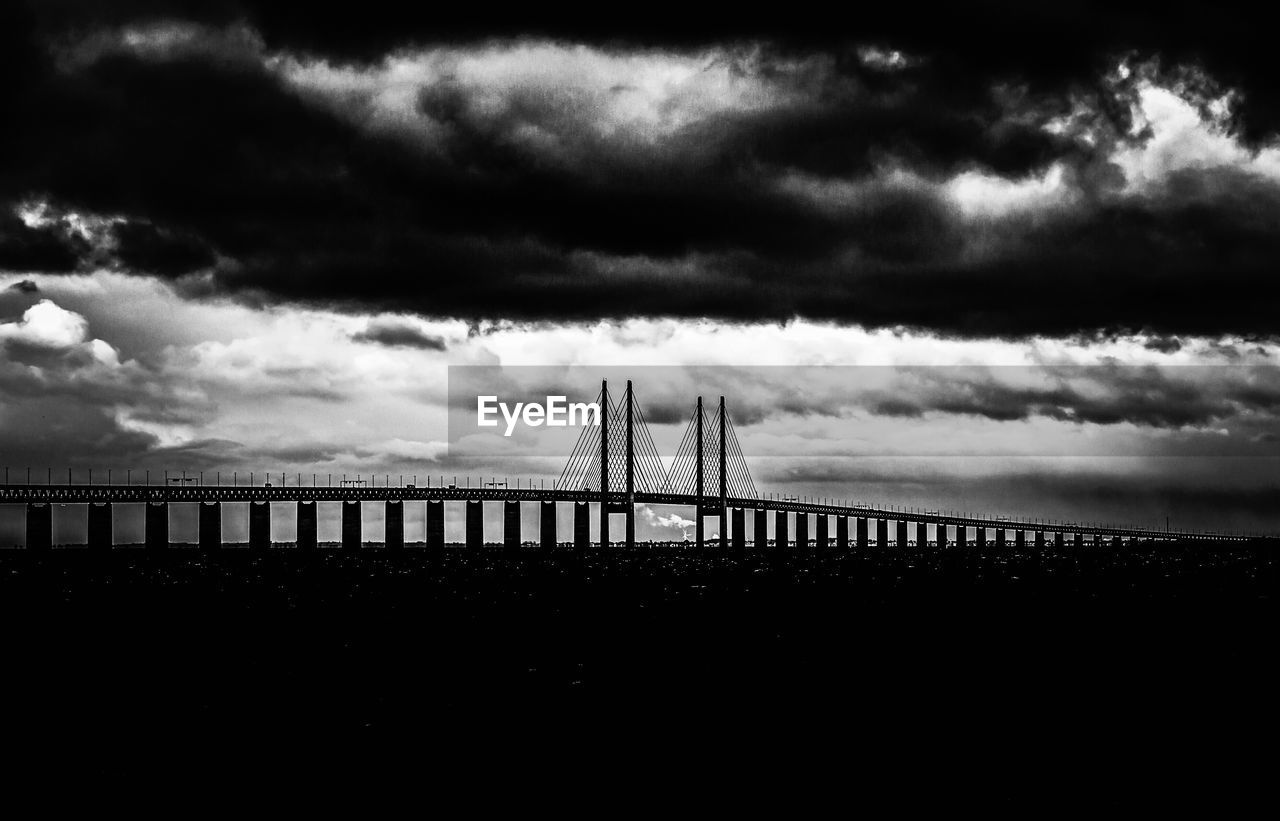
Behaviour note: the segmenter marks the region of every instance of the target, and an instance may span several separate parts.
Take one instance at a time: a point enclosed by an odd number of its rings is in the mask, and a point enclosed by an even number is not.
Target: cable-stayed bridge
[[[539,546],[547,550],[557,544],[557,503],[573,503],[573,546],[584,549],[591,544],[591,518],[596,519],[597,543],[635,545],[636,505],[675,505],[695,508],[695,546],[706,548],[704,519],[717,519],[720,549],[740,551],[747,549],[747,511],[753,513],[752,544],[759,549],[795,547],[820,549],[914,544],[962,547],[975,544],[1055,545],[1152,540],[1243,541],[1260,536],[1231,532],[1167,530],[950,512],[914,510],[758,493],[723,396],[709,414],[698,396],[676,453],[667,467],[655,445],[631,381],[616,402],[604,381],[596,401],[601,409],[599,424],[585,426],[558,480],[550,487],[491,482],[486,486],[391,484],[343,481],[339,486],[285,482],[241,485],[190,483],[128,484],[7,484],[0,488],[0,504],[26,504],[26,548],[40,550],[51,548],[54,505],[87,504],[89,548],[111,548],[113,541],[113,504],[145,504],[144,541],[150,549],[169,546],[169,503],[198,504],[199,545],[208,550],[221,546],[221,503],[248,503],[248,542],[252,549],[270,548],[271,503],[296,504],[298,548],[317,548],[317,502],[342,502],[341,544],[352,551],[363,545],[362,502],[385,503],[385,546],[393,550],[404,546],[404,503],[425,501],[425,542],[428,549],[444,548],[445,502],[465,502],[465,545],[476,548],[485,544],[483,506],[487,501],[503,503],[503,544],[514,551],[521,545],[521,502],[539,502]],[[613,539],[610,519],[616,514],[624,517],[623,540]],[[774,516],[772,537],[768,536],[770,513]]]

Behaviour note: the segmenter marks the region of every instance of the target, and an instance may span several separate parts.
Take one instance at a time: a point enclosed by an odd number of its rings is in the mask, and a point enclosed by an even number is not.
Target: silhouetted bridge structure
[[[752,544],[757,548],[864,548],[872,544],[920,545],[1025,544],[1064,546],[1068,538],[1075,544],[1145,540],[1245,541],[1254,537],[1236,533],[1154,529],[926,511],[757,494],[723,398],[709,420],[700,396],[670,468],[665,468],[645,424],[643,413],[629,381],[624,396],[615,405],[604,382],[598,400],[602,409],[600,424],[585,427],[559,480],[550,487],[479,487],[394,485],[372,486],[349,482],[334,486],[233,486],[181,483],[158,486],[131,484],[7,484],[0,489],[0,503],[26,505],[26,545],[32,551],[51,548],[54,505],[87,504],[88,546],[97,550],[113,546],[113,504],[145,504],[144,541],[149,549],[169,546],[169,503],[198,504],[198,542],[202,549],[217,549],[222,543],[221,503],[248,503],[248,541],[251,549],[270,548],[271,503],[296,504],[298,549],[317,548],[317,502],[342,502],[341,543],[344,550],[358,550],[362,544],[362,503],[381,502],[385,505],[384,545],[391,550],[404,547],[404,504],[425,501],[425,544],[430,551],[445,547],[445,502],[465,502],[465,545],[474,549],[484,545],[483,503],[503,504],[503,544],[511,551],[521,546],[521,502],[539,502],[539,547],[548,550],[557,544],[557,503],[573,504],[573,546],[582,549],[591,545],[591,509],[595,507],[597,542],[610,545],[610,517],[623,515],[625,545],[635,547],[635,506],[652,504],[695,507],[695,545],[705,548],[704,519],[717,518],[721,550],[745,551],[747,511],[754,517]],[[768,538],[768,514],[774,515],[774,538]]]

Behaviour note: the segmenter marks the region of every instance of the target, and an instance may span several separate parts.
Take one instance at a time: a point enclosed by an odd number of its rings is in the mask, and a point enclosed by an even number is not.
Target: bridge
[[[598,396],[601,424],[585,426],[559,479],[551,485],[509,487],[506,481],[479,486],[395,484],[345,480],[338,484],[304,486],[300,475],[296,486],[265,484],[208,484],[186,477],[160,485],[128,484],[5,484],[0,490],[0,504],[26,504],[26,548],[37,551],[52,548],[52,514],[54,505],[87,504],[88,547],[108,550],[113,544],[113,504],[144,504],[144,543],[151,549],[169,546],[169,503],[198,504],[198,544],[209,551],[221,545],[221,503],[248,503],[250,549],[270,548],[271,503],[296,505],[298,549],[317,548],[317,502],[341,502],[341,543],[344,550],[359,550],[362,544],[361,502],[385,503],[385,547],[404,548],[404,503],[426,502],[425,544],[432,551],[444,548],[445,502],[465,502],[465,545],[475,549],[485,544],[483,504],[503,504],[503,545],[517,551],[521,543],[521,502],[539,502],[539,548],[549,549],[557,545],[557,504],[572,503],[574,547],[583,550],[591,544],[591,519],[595,518],[598,543],[611,545],[610,518],[624,516],[624,544],[634,548],[636,505],[688,506],[695,510],[695,547],[706,548],[704,519],[717,519],[720,549],[738,552],[746,550],[746,515],[753,513],[753,546],[760,550],[789,548],[846,549],[890,544],[908,545],[912,528],[916,545],[1026,545],[1029,537],[1036,546],[1111,542],[1116,547],[1127,541],[1244,541],[1255,537],[1238,533],[1154,529],[917,510],[757,493],[723,396],[709,418],[699,396],[670,468],[663,465],[630,380],[616,404],[605,381]],[[768,515],[774,515],[774,538],[768,538]]]

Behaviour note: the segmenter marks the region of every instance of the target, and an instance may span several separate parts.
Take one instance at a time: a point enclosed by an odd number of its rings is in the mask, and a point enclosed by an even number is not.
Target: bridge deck
[[[0,486],[0,503],[31,503],[76,504],[103,503],[300,502],[457,501],[600,502],[599,491],[527,488],[415,487],[396,486],[372,487],[294,487],[191,485],[22,485]],[[1064,522],[1038,522],[991,516],[914,512],[871,506],[826,504],[792,499],[738,498],[726,498],[726,507],[811,514],[844,516],[935,525],[1072,534],[1079,533],[1127,538],[1242,541],[1252,537],[1234,533],[1152,529]],[[638,492],[632,497],[635,503],[696,506],[699,497],[687,494]],[[608,503],[623,505],[628,501],[625,492],[608,493]],[[719,508],[720,497],[703,496],[701,508]]]

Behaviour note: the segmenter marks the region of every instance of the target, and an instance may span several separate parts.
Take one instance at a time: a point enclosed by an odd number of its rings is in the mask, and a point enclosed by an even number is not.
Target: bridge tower
[[[696,511],[695,546],[700,551],[705,548],[703,514],[704,480],[704,438],[703,423],[704,419],[702,397],[698,395],[696,406],[695,418],[696,432]]]
[[[718,514],[720,523],[720,546],[722,551],[727,550],[729,523],[727,512],[726,455],[726,424],[725,397],[721,394],[719,402],[719,492]]]
[[[635,506],[634,421],[633,390],[632,381],[627,380],[625,400],[626,404],[626,461],[625,465],[626,485],[625,536],[627,549],[635,549]]]
[[[606,380],[602,380],[598,401],[601,411],[598,425],[585,426],[556,486],[565,490],[590,491],[590,497],[600,500],[600,541],[606,545],[610,539],[609,514],[622,513],[626,518],[626,546],[635,546],[635,518],[637,498],[650,494],[691,496],[696,507],[695,536],[698,547],[705,546],[703,515],[719,517],[721,547],[729,548],[730,501],[757,498],[722,395],[715,418],[707,420],[701,396],[697,402],[669,473],[649,432],[644,412],[631,381],[627,381],[625,393],[615,405]]]
[[[608,500],[609,486],[609,420],[611,405],[608,395],[607,380],[602,380],[601,392],[602,406],[600,422],[600,523],[599,528],[600,544],[602,549],[607,548],[609,544],[609,504]]]

